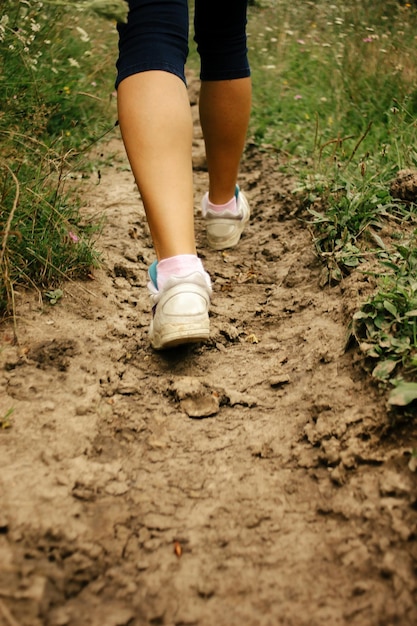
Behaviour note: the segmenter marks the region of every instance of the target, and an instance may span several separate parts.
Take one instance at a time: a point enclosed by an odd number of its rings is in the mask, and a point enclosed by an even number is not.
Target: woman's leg
[[[241,158],[246,138],[251,106],[251,83],[246,44],[246,22],[247,0],[209,0],[196,0],[195,17],[195,37],[201,59],[201,68],[200,119],[205,141],[209,178],[209,197],[211,202],[221,205],[227,202],[233,197]]]
[[[118,109],[120,126],[127,153],[144,205],[158,260],[181,254],[196,254],[194,235],[192,161],[192,121],[188,97],[185,85],[181,79],[169,72],[152,70],[133,75],[123,80],[118,87]]]
[[[128,156],[144,205],[157,257],[158,263],[151,266],[149,274],[154,310],[149,333],[152,346],[157,349],[172,347],[179,344],[204,340],[209,337],[209,320],[208,311],[211,289],[209,277],[196,254],[194,231],[194,213],[192,167],[192,117],[185,83],[184,66],[188,50],[188,0],[129,0],[128,24],[119,26],[118,93],[118,109],[120,128]]]
[[[128,24],[119,26],[118,93],[118,112],[121,131],[127,153],[144,205],[157,257],[161,259],[180,254],[195,254],[193,210],[193,188],[191,158],[192,142],[192,121],[184,74],[184,66],[188,52],[188,5],[186,0],[129,0]]]
[[[205,141],[206,153],[209,176],[209,198],[212,203],[220,205],[228,202],[234,196],[238,175],[240,162],[245,143],[251,107],[251,78],[242,78],[240,79],[216,81],[203,81],[201,85],[200,102],[200,119]]]

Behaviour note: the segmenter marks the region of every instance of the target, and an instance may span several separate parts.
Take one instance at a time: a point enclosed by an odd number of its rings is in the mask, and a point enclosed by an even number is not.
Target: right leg
[[[209,175],[209,198],[212,203],[220,205],[228,202],[234,195],[238,174],[240,161],[244,147],[249,120],[251,105],[251,83],[246,44],[246,22],[247,0],[209,0],[195,0],[195,35],[201,60],[200,119],[204,137]]]
[[[207,163],[209,174],[209,197],[212,203],[221,205],[228,202],[234,194],[238,176],[240,162],[245,143],[251,106],[251,81],[249,77],[240,79],[219,81],[203,81],[201,85],[200,100],[200,119],[205,141]]]

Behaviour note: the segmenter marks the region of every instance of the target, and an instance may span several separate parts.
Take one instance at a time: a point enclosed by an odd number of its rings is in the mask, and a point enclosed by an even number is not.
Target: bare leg
[[[201,85],[200,100],[200,119],[205,141],[207,161],[209,173],[209,199],[215,204],[224,204],[233,197],[237,180],[240,161],[244,147],[249,120],[251,104],[251,78],[245,78],[232,80],[220,81],[203,81]]]
[[[120,127],[126,150],[144,205],[157,257],[159,260],[182,254],[196,254],[194,230],[194,215],[192,161],[192,119],[186,86],[177,76],[163,71],[148,71],[130,76],[121,82],[118,88],[118,110]]]

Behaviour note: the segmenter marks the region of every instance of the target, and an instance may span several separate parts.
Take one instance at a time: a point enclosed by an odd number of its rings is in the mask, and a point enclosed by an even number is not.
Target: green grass
[[[0,89],[3,96],[0,105],[0,138],[2,150],[0,161],[0,316],[14,311],[14,291],[23,286],[34,286],[42,291],[60,283],[65,278],[86,277],[99,262],[93,243],[100,226],[83,217],[76,191],[74,171],[82,168],[82,160],[90,146],[113,126],[115,113],[111,98],[113,88],[116,41],[115,24],[86,15],[83,11],[54,6],[47,2],[0,0]]]
[[[326,142],[352,136],[342,152],[349,153],[357,140],[372,121],[374,129],[363,146],[363,153],[370,146],[380,144],[398,125],[392,112],[396,106],[413,124],[416,111],[415,27],[416,23],[415,13],[411,9],[403,10],[397,1],[378,3],[354,0],[350,3],[321,1],[302,3],[291,3],[287,0],[277,0],[266,3],[252,13],[249,29],[249,42],[253,72],[255,98],[252,121],[252,128],[259,141],[273,142],[277,148],[310,157],[313,151],[319,152],[325,158],[332,154],[332,149],[322,149]]]
[[[294,3],[287,0],[261,1],[251,10],[249,24],[249,44],[253,74],[254,98],[251,132],[256,142],[270,147],[283,156],[282,168],[298,180],[294,201],[302,202],[307,209],[315,247],[324,267],[322,284],[335,285],[352,272],[362,272],[362,261],[373,259],[378,286],[376,292],[352,319],[352,336],[361,347],[366,360],[371,360],[373,378],[388,388],[394,386],[392,404],[406,404],[414,399],[411,386],[417,375],[415,328],[416,293],[415,272],[416,242],[415,232],[417,205],[392,196],[391,183],[401,169],[417,170],[417,11],[414,3],[401,3],[393,0],[380,3],[364,0]]]

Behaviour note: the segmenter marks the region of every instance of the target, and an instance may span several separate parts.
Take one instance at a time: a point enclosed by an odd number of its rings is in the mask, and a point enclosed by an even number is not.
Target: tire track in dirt
[[[213,280],[212,333],[208,345],[183,348],[166,355],[153,352],[146,341],[150,307],[145,278],[153,253],[142,210],[119,138],[101,149],[113,156],[113,166],[103,169],[99,185],[90,180],[85,192],[87,215],[105,213],[106,223],[100,242],[104,263],[93,282],[67,285],[64,300],[54,307],[41,305],[35,294],[19,293],[19,347],[11,346],[11,330],[3,329],[0,380],[0,411],[14,407],[13,428],[0,433],[2,467],[0,526],[0,624],[63,626],[213,625],[282,626],[415,624],[417,619],[415,569],[416,479],[407,466],[413,435],[380,438],[388,424],[384,403],[350,355],[344,353],[346,311],[366,284],[351,277],[341,288],[319,289],[320,267],[314,255],[310,237],[288,182],[274,157],[248,145],[240,182],[253,207],[250,226],[236,249],[221,253],[206,248],[203,223],[196,209],[198,249]],[[196,201],[202,196],[207,184],[201,135],[196,118],[194,153]],[[196,117],[196,84],[191,81],[190,97]]]

